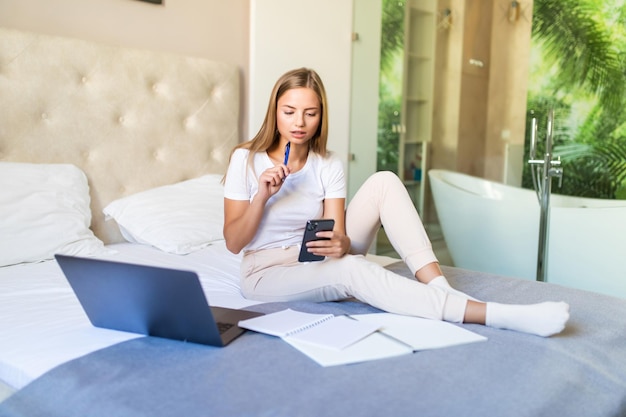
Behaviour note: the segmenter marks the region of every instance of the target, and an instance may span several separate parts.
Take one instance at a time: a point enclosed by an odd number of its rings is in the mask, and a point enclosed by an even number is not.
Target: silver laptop
[[[236,324],[241,320],[262,315],[251,311],[209,306],[201,286],[198,276],[195,272],[70,256],[57,254],[55,257],[93,326],[220,347],[229,343],[245,331]]]

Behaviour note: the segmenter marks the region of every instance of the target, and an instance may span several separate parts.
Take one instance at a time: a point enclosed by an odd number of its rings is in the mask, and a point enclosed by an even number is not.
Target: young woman
[[[245,297],[261,301],[333,301],[353,297],[389,312],[455,322],[470,322],[546,336],[562,332],[569,317],[569,306],[563,302],[549,302],[527,305],[513,305],[480,302],[452,288],[443,275],[421,221],[402,183],[393,173],[381,172],[372,175],[357,192],[346,210],[346,186],[342,163],[327,150],[328,108],[325,90],[317,72],[302,68],[286,72],[273,88],[264,122],[256,136],[233,149],[225,182],[225,215],[224,234],[228,249],[234,253],[243,252],[241,287]],[[417,280],[411,280],[391,272],[364,257],[382,223],[397,252],[415,275]],[[298,255],[307,219],[335,219],[333,231],[318,232],[318,237],[328,238],[307,244],[308,252],[327,257],[321,262],[298,262]]]

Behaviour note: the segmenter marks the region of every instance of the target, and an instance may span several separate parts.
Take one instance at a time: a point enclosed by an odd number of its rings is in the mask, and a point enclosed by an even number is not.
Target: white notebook
[[[378,324],[355,320],[346,316],[335,316],[331,314],[314,314],[288,309],[238,322],[239,327],[283,338],[283,339],[335,350],[341,350],[351,345],[373,333],[379,328]]]

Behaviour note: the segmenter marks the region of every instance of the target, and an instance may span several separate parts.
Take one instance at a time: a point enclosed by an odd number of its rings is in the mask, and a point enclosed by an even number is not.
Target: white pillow
[[[36,262],[51,259],[56,252],[70,255],[87,256],[98,253],[104,249],[103,243],[97,239],[89,228],[91,220],[89,188],[85,174],[77,166],[66,164],[40,164],[0,162],[0,266],[4,266],[27,262]]]
[[[117,223],[126,241],[150,245],[170,253],[179,254],[187,254],[203,248],[215,241],[223,239],[223,187],[221,183],[222,175],[212,174],[174,184],[151,189],[116,200],[105,207],[103,211],[107,220],[113,218]]]

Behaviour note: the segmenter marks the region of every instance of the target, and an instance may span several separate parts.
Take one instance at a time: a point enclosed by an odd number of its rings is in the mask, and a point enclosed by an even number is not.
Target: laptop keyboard
[[[217,322],[217,325],[219,333],[222,334],[234,326],[235,325],[231,323]]]

